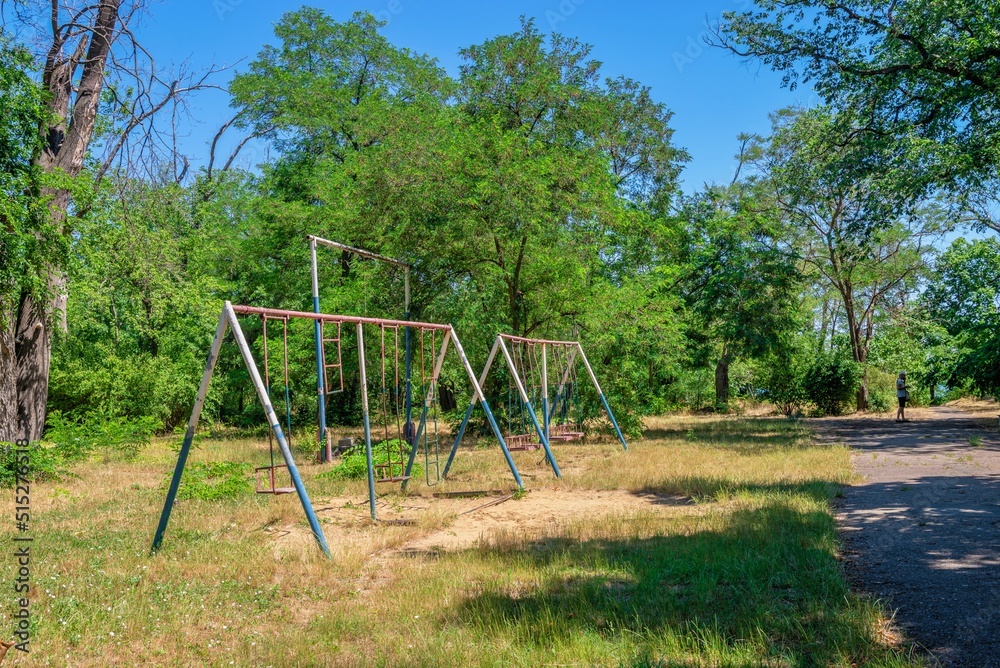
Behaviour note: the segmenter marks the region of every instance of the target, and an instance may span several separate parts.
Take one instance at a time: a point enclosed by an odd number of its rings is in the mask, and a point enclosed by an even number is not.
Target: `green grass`
[[[175,458],[167,442],[153,444],[134,462],[88,462],[76,468],[77,477],[33,489],[34,554],[32,610],[36,620],[30,657],[8,655],[10,665],[357,666],[916,666],[878,604],[850,593],[839,570],[837,534],[828,503],[851,476],[846,448],[812,444],[801,422],[678,417],[651,421],[647,436],[625,453],[610,442],[556,446],[566,478],[555,483],[537,453],[518,453],[518,463],[533,492],[490,509],[491,516],[525,518],[502,525],[483,523],[482,539],[452,551],[400,551],[426,535],[458,530],[458,517],[450,510],[430,513],[415,526],[373,525],[365,520],[364,483],[317,477],[328,468],[300,463],[314,505],[339,509],[321,516],[335,559],[322,559],[308,535],[297,498],[254,495],[218,500],[192,498],[178,503],[161,553],[151,559],[147,552],[163,498],[162,482]],[[491,489],[510,482],[496,449],[468,449],[457,458],[455,489]],[[554,522],[530,522],[544,498],[586,498],[613,492],[629,502],[604,513],[566,513]],[[192,457],[193,463],[237,461],[257,465],[266,457],[266,443],[251,439],[205,440]],[[433,506],[432,489],[414,483],[414,497],[402,498],[394,486],[384,488],[385,513],[420,502]],[[10,582],[13,560],[0,561],[0,576]],[[3,499],[3,513],[13,512],[11,500]],[[10,540],[8,523],[0,537]]]

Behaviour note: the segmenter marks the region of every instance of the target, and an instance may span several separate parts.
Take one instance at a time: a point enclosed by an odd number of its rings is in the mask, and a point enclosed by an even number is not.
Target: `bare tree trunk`
[[[862,371],[861,381],[856,393],[856,410],[860,412],[869,409],[869,395],[867,383],[867,373],[863,366],[866,362],[867,356],[867,342],[861,331],[861,325],[858,321],[853,298],[853,291],[851,287],[840,287],[843,298],[850,339],[853,360],[857,363],[862,365]]]
[[[16,347],[17,437],[35,441],[40,439],[44,427],[48,388],[48,378],[51,353],[51,341],[46,304],[37,302],[26,296],[22,299],[16,326]]]
[[[717,410],[725,410],[728,406],[730,390],[729,369],[731,361],[731,357],[725,346],[715,369],[715,392],[716,398],[715,405]]]

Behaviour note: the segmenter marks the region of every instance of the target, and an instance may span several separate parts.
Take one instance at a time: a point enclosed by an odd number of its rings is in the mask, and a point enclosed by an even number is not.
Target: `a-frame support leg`
[[[172,508],[175,501],[181,478],[205,401],[211,380],[228,324],[227,311],[224,307],[222,312],[210,350],[193,409],[188,424],[164,505],[154,537],[151,549],[151,553],[158,551],[161,546],[166,528],[170,518]]]
[[[474,392],[465,416],[461,423],[442,474],[446,478],[465,433],[467,427],[470,421],[475,407],[479,399],[478,393]],[[492,348],[485,366],[480,376],[479,381],[480,388],[484,383],[494,362],[496,355],[499,350],[500,339],[498,337]]]
[[[623,447],[623,449],[628,450],[628,446],[624,438],[620,428],[612,412],[608,402],[589,363],[581,345],[578,342],[577,346],[582,360],[602,402],[604,408],[616,432],[617,436]]]

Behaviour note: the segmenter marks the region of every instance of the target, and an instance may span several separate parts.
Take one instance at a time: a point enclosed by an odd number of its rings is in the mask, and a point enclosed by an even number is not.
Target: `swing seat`
[[[393,475],[391,471],[391,464],[375,464],[373,467],[375,470],[377,476],[380,475],[383,477],[376,477],[375,482],[378,483],[393,483],[402,482],[410,479],[413,476],[405,475]]]
[[[255,468],[256,488],[256,494],[272,494],[277,495],[294,493],[296,491],[293,486],[285,487],[276,487],[276,469],[287,469],[287,465],[275,465],[273,466],[264,466]]]
[[[550,441],[571,441],[583,437],[584,433],[578,429],[573,425],[556,425],[550,427],[550,432],[549,437]]]
[[[505,438],[509,451],[529,451],[541,449],[542,445],[537,440],[537,434],[519,434],[515,435],[510,435]]]

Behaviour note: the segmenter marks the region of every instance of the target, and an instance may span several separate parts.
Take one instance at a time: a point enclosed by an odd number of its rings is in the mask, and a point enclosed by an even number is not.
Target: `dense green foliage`
[[[813,402],[822,414],[831,415],[840,415],[851,401],[861,378],[860,365],[853,361],[843,346],[817,357],[805,373],[803,380],[803,387],[806,397]]]
[[[404,473],[402,461],[410,455],[410,446],[404,441],[392,439],[374,444],[372,448],[372,459],[375,466],[388,466],[388,469],[381,469],[386,476],[400,476]],[[327,477],[337,480],[358,480],[367,477],[367,459],[364,443],[356,445],[343,455],[339,463],[328,471],[319,475],[322,477]],[[412,477],[421,477],[424,471],[422,464],[417,460],[411,473]]]
[[[231,83],[235,125],[273,147],[275,157],[249,173],[229,166],[201,171],[184,182],[139,180],[126,171],[110,172],[72,219],[71,258],[55,261],[71,270],[67,334],[57,336],[51,371],[49,436],[66,454],[131,446],[122,434],[174,431],[188,415],[223,301],[311,311],[307,234],[317,234],[410,262],[413,319],[454,323],[474,367],[481,368],[496,332],[581,340],[625,431],[638,434],[642,416],[680,407],[728,409],[737,401],[768,401],[785,411],[846,411],[844,392],[860,383],[857,406],[886,407],[897,371],[908,370],[916,401],[938,400],[950,388],[992,393],[999,386],[994,279],[997,269],[995,241],[958,242],[934,263],[934,241],[956,221],[942,214],[972,200],[927,187],[936,177],[930,156],[940,135],[904,123],[885,136],[865,132],[869,118],[846,112],[843,100],[889,99],[856,77],[811,64],[832,106],[776,111],[769,135],[740,137],[740,168],[732,182],[681,195],[677,184],[688,155],[672,140],[671,113],[641,82],[604,75],[589,46],[563,35],[544,36],[530,19],[515,30],[464,49],[454,77],[431,57],[392,45],[369,13],[338,23],[316,8],[287,13],[275,28],[275,38]],[[29,74],[33,62],[16,49],[5,48],[0,66],[6,115],[0,133],[3,160],[5,281],[23,281],[44,255],[31,249],[46,236],[31,159],[37,150],[40,95]],[[403,316],[403,277],[400,271],[320,248],[321,310],[332,313]],[[287,408],[282,324],[269,323],[267,374],[280,418],[305,434],[317,418],[312,323],[294,320],[287,329]],[[260,427],[263,417],[236,347],[226,340],[203,418],[240,427]],[[342,345],[345,392],[331,396],[327,408],[331,425],[360,425],[358,354],[350,332]],[[732,39],[757,35],[756,47],[789,38],[801,46],[820,34],[767,32],[766,17],[733,16],[724,28]],[[463,369],[451,359],[441,375],[458,405],[441,419],[457,420],[470,396]],[[243,330],[259,361],[266,343],[259,319],[243,318]],[[485,388],[503,420],[506,381],[491,379]],[[597,395],[583,391],[579,405],[588,419],[602,415]],[[370,360],[381,361],[380,331],[365,331]],[[385,380],[369,369],[369,390],[376,404]],[[800,54],[768,62],[792,69]],[[385,421],[388,408],[374,406],[375,421]],[[795,16],[778,12],[785,31]]]
[[[50,240],[39,194],[40,176],[32,163],[40,147],[38,128],[43,117],[42,92],[30,74],[34,63],[26,52],[11,42],[0,28],[0,109],[4,109],[0,121],[0,327],[12,316],[16,298],[24,290],[37,294],[45,289],[40,272],[42,262],[58,253],[60,245]]]

